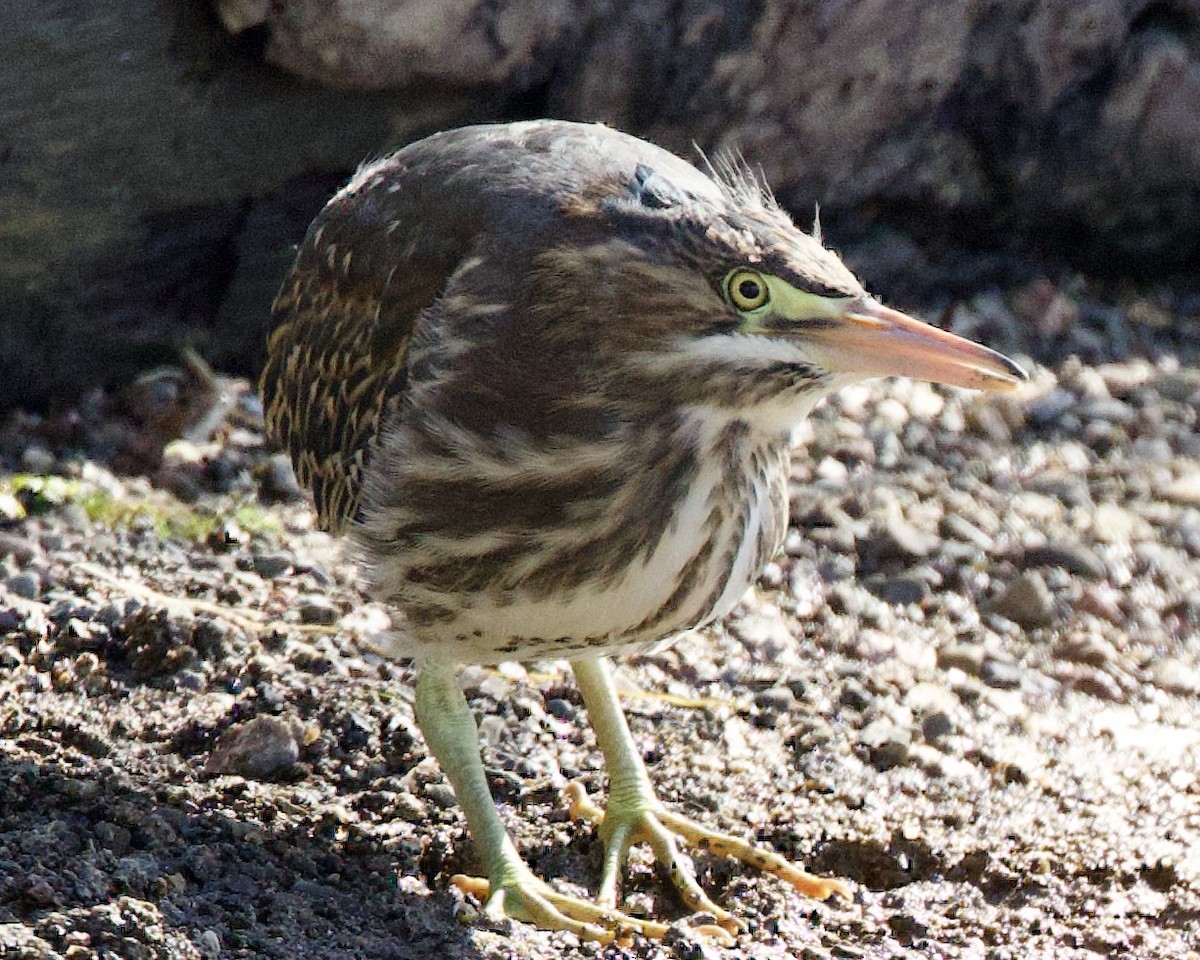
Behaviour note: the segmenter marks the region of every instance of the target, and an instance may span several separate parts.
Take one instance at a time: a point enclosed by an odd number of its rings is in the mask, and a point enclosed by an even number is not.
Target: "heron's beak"
[[[943,384],[987,391],[1005,391],[1014,389],[1029,379],[1025,371],[1010,359],[990,349],[917,320],[868,298],[847,301],[844,311],[804,330],[805,350],[830,372],[874,376],[905,376]]]

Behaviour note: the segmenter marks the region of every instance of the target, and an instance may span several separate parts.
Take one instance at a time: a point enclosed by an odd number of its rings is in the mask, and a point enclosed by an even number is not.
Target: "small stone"
[[[937,659],[938,666],[943,669],[956,668],[971,676],[980,676],[986,653],[982,645],[967,643],[953,643],[938,650]]]
[[[786,686],[774,686],[758,692],[755,696],[755,703],[760,709],[773,712],[786,712],[794,707],[796,702],[795,697],[791,689]]]
[[[859,735],[859,742],[869,750],[872,764],[881,771],[903,765],[908,761],[911,738],[911,731],[900,728],[892,720],[881,718],[868,724]]]
[[[1154,386],[1163,397],[1181,403],[1186,403],[1190,401],[1200,393],[1200,369],[1194,368],[1183,368],[1178,370],[1162,374],[1155,379]]]
[[[560,720],[567,721],[572,721],[577,717],[578,712],[575,706],[567,700],[560,698],[552,698],[546,702],[545,706],[546,712]]]
[[[1186,662],[1177,658],[1165,658],[1154,663],[1150,671],[1151,679],[1155,686],[1169,693],[1185,696],[1200,696],[1200,672]]]
[[[253,555],[252,562],[255,572],[266,579],[273,579],[289,572],[293,567],[293,560],[289,555],[282,553],[262,553]]]
[[[923,737],[930,742],[935,742],[955,732],[956,727],[949,714],[941,710],[936,710],[922,717],[921,728]]]
[[[887,577],[880,574],[874,574],[865,579],[863,585],[875,596],[887,603],[899,605],[918,604],[925,600],[930,594],[929,583],[918,577],[910,576]]]
[[[441,809],[452,809],[457,806],[457,799],[452,788],[444,783],[432,783],[426,785],[424,789],[426,797]]]
[[[317,595],[303,597],[299,605],[298,612],[301,622],[307,624],[330,625],[336,623],[341,615],[341,610],[334,602],[323,596]]]
[[[275,779],[291,770],[299,758],[299,747],[291,725],[280,718],[263,715],[231,729],[218,740],[206,763],[206,771],[215,774],[235,774],[258,780]]]
[[[4,586],[13,594],[24,599],[32,600],[37,599],[41,592],[41,584],[39,578],[28,572],[21,572],[5,579]]]
[[[1200,506],[1200,470],[1191,470],[1172,481],[1163,488],[1162,495],[1167,500],[1186,506]]]
[[[294,472],[290,459],[287,454],[279,453],[270,458],[261,477],[261,492],[266,498],[276,500],[288,500],[298,498],[301,494],[301,489]]]
[[[23,566],[29,563],[39,553],[37,544],[27,538],[4,532],[0,532],[0,557],[10,557],[19,565]]]
[[[1037,572],[1027,571],[1011,582],[1008,586],[989,606],[989,612],[1013,621],[1026,629],[1050,626],[1057,620],[1053,596],[1043,578]]]
[[[1106,543],[1124,545],[1134,540],[1148,540],[1154,538],[1154,531],[1147,520],[1133,512],[1113,503],[1097,504],[1092,517],[1092,530],[1096,537]]]
[[[1127,425],[1137,420],[1137,413],[1130,405],[1118,400],[1110,398],[1093,398],[1086,401],[1078,407],[1076,411],[1077,415],[1086,420],[1100,420],[1119,425]]]
[[[22,471],[29,473],[42,475],[50,473],[55,465],[55,458],[53,453],[44,447],[35,445],[31,445],[22,452],[20,460]]]
[[[1113,645],[1102,637],[1092,634],[1085,634],[1064,639],[1054,647],[1053,655],[1059,659],[1070,662],[1081,663],[1096,667],[1100,667],[1118,663],[1121,658]]]
[[[852,710],[863,711],[871,704],[872,698],[860,682],[849,676],[845,681],[839,700],[839,704]]]
[[[940,526],[940,532],[944,537],[964,542],[984,551],[988,551],[993,548],[994,542],[991,536],[958,514],[954,513],[947,513],[942,519]]]
[[[1048,543],[1040,546],[1030,547],[1025,550],[1020,563],[1025,568],[1045,566],[1060,567],[1073,574],[1091,579],[1104,579],[1107,575],[1107,570],[1103,562],[1095,552],[1085,546],[1078,544]]]
[[[939,539],[936,535],[920,531],[896,512],[888,516],[878,534],[867,541],[879,559],[898,558],[908,560],[925,558],[935,551],[939,543]]]
[[[1037,425],[1047,425],[1052,424],[1059,420],[1067,411],[1072,409],[1078,402],[1075,393],[1059,387],[1035,399],[1028,407],[1028,416],[1031,422]]]
[[[988,658],[982,665],[980,676],[984,683],[991,687],[998,689],[1014,689],[1021,686],[1022,672],[1020,667],[1002,660]]]
[[[219,935],[215,930],[209,929],[204,929],[199,936],[199,947],[201,952],[206,960],[220,960],[222,952],[222,943]]]

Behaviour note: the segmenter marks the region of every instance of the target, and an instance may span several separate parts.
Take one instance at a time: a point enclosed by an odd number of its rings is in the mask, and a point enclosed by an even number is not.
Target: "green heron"
[[[701,891],[679,840],[739,858],[818,898],[849,892],[843,883],[810,875],[777,855],[679,817],[659,803],[617,700],[608,655],[645,647],[728,614],[781,544],[787,525],[789,432],[826,394],[866,377],[897,374],[982,390],[1009,390],[1026,378],[1012,360],[879,304],[819,238],[799,230],[756,177],[734,164],[706,173],[663,149],[600,125],[539,121],[469,127],[437,134],[361,168],[314,220],[278,297],[262,386],[270,432],[285,445],[325,527],[351,537],[371,595],[403,611],[407,626],[387,653],[416,661],[416,720],[463,807],[487,877],[455,881],[487,898],[487,910],[600,941],[625,928],[661,936],[666,927],[616,910],[617,881],[631,843],[647,842],[690,908],[710,913],[727,929],[738,922]],[[574,790],[576,812],[597,819],[606,850],[597,903],[561,893],[534,876],[508,836],[489,792],[472,715],[457,682],[454,665],[549,657],[569,659],[608,769],[611,795],[605,812]]]

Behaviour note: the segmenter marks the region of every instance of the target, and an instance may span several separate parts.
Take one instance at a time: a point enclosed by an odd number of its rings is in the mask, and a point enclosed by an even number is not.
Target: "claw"
[[[824,901],[834,894],[851,900],[853,891],[838,879],[815,877],[777,854],[760,848],[737,837],[713,831],[679,815],[668,812],[655,801],[648,808],[641,806],[604,810],[593,802],[581,782],[575,781],[568,784],[564,792],[570,818],[598,826],[606,847],[599,901],[607,907],[616,903],[616,877],[631,844],[643,842],[650,846],[658,863],[665,869],[684,903],[693,911],[710,913],[717,921],[695,929],[720,943],[733,942],[733,937],[746,928],[741,920],[712,901],[697,882],[689,858],[678,849],[677,839],[720,856],[729,856],[782,879],[803,895]]]

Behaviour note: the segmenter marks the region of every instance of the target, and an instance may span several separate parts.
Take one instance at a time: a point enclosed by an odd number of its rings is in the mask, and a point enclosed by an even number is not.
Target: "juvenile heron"
[[[701,890],[678,840],[737,857],[820,899],[848,892],[842,883],[810,875],[776,855],[693,823],[661,806],[618,704],[607,655],[646,646],[727,614],[780,546],[787,526],[789,433],[823,395],[866,377],[899,374],[983,390],[1009,390],[1026,377],[1010,359],[880,305],[819,238],[800,232],[755,178],[735,170],[711,176],[658,147],[602,126],[540,121],[464,128],[431,136],[361,169],[316,217],[277,300],[262,387],[270,431],[289,450],[299,478],[312,491],[321,524],[353,539],[371,595],[404,611],[408,630],[389,652],[417,662],[416,715],[428,745],[455,789],[486,871],[486,880],[455,879],[487,899],[489,911],[603,941],[624,927],[659,936],[666,927],[616,910],[618,878],[631,843],[647,842],[690,908],[708,912],[729,929],[738,922]],[[473,719],[455,678],[455,663],[548,657],[569,659],[609,771],[610,793],[606,812],[575,791],[576,811],[597,819],[606,850],[597,903],[562,894],[532,875],[508,837],[488,790]]]

